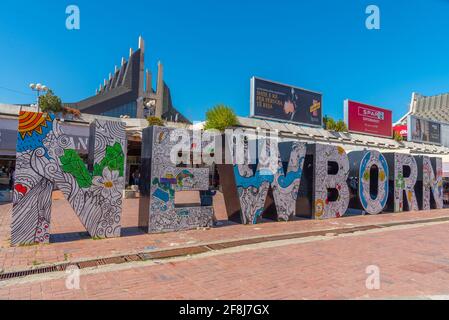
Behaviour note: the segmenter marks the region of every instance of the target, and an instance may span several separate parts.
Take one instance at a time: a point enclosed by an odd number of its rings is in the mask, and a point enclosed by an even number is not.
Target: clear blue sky
[[[48,85],[66,102],[74,102],[93,94],[98,86],[123,56],[127,56],[129,47],[136,48],[138,36],[142,34],[146,41],[146,63],[154,72],[158,59],[165,64],[165,80],[171,88],[175,106],[192,120],[203,120],[206,109],[218,103],[224,103],[232,106],[240,116],[249,115],[249,81],[253,75],[310,89],[324,93],[324,113],[339,118],[343,116],[343,100],[347,98],[393,109],[395,121],[406,112],[413,91],[428,95],[449,92],[449,0],[443,0],[306,1],[294,0],[262,0],[128,1],[76,0],[72,2],[48,0],[32,1],[2,0],[0,6],[0,103],[31,103],[34,98],[28,87],[29,82],[41,82]],[[81,31],[68,31],[65,27],[65,7],[70,4],[77,4],[81,11]],[[370,4],[379,5],[381,12],[381,30],[375,31],[365,29],[365,8]],[[19,91],[25,94],[9,91],[2,88]]]

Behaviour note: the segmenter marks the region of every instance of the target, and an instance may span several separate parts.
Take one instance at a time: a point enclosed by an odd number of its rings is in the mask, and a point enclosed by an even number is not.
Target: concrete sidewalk
[[[449,235],[449,221],[392,226],[349,234],[324,236],[263,243],[238,247],[218,252],[210,252],[190,257],[182,257],[166,260],[113,265],[80,270],[79,289],[67,286],[68,274],[63,272],[41,275],[8,281],[0,281],[0,299],[233,299],[257,300],[272,299],[392,299],[396,298],[421,299],[443,299],[449,297],[449,253],[448,249]],[[379,288],[374,288],[366,285],[373,267],[379,272]],[[347,219],[356,223],[354,218]],[[302,226],[299,222],[292,225]],[[263,226],[272,226],[277,224],[268,224]]]
[[[226,221],[224,207],[221,194],[216,202],[216,214],[221,226],[208,230],[196,230],[183,232],[151,235],[143,233],[137,226],[138,199],[124,201],[122,238],[99,240],[91,240],[68,203],[63,200],[54,201],[52,215],[52,243],[48,245],[43,245],[19,247],[11,247],[9,243],[10,233],[9,225],[11,205],[0,206],[0,269],[4,272],[21,271],[66,262],[74,262],[146,252],[152,252],[167,249],[182,248],[231,241],[315,231],[325,230],[329,232],[333,230],[392,223],[402,223],[417,222],[428,219],[449,218],[449,210],[440,210],[393,214],[386,214],[375,216],[354,216],[324,221],[302,220],[287,222],[269,222],[257,225],[248,226],[236,224]]]

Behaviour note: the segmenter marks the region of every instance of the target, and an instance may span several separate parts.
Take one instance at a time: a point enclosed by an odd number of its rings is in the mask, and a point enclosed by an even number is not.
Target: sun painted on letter
[[[47,121],[52,120],[46,114],[30,112],[20,112],[19,117],[19,125],[18,130],[20,135],[23,140],[27,135],[31,137],[34,131],[35,132],[41,135],[42,133],[42,128],[45,127],[45,129],[48,125]]]

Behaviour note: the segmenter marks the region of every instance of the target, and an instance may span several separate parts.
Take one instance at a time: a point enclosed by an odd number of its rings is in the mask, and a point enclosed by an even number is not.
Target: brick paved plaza
[[[63,200],[54,201],[52,221],[52,243],[48,245],[20,247],[11,247],[9,243],[9,226],[11,205],[0,205],[0,267],[3,273],[27,270],[67,262],[74,262],[168,249],[185,248],[226,242],[264,237],[266,241],[246,242],[221,250],[213,250],[195,255],[109,265],[81,269],[80,290],[66,289],[66,272],[54,272],[0,281],[0,299],[231,299],[307,299],[440,298],[449,297],[449,210],[368,216],[356,216],[324,221],[300,220],[287,223],[268,222],[254,226],[237,225],[226,221],[221,195],[216,198],[216,215],[221,225],[212,229],[153,235],[145,234],[136,227],[138,200],[125,200],[122,238],[103,240],[93,240],[88,237],[69,205]],[[380,272],[380,290],[368,290],[366,284],[368,266],[376,266]],[[273,240],[269,237],[309,232],[324,230],[321,234]],[[340,234],[341,230],[367,226],[358,231]]]

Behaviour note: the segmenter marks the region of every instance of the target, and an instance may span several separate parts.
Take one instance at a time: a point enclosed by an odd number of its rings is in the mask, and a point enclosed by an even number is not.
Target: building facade
[[[95,95],[75,103],[69,103],[65,106],[77,109],[86,114],[91,114],[117,118],[125,116],[131,118],[146,118],[150,116],[155,116],[167,121],[190,123],[190,121],[174,108],[172,101],[170,89],[165,82],[163,77],[164,73],[164,68],[161,62],[158,63],[157,80],[157,85],[155,90],[152,86],[152,74],[149,70],[145,70],[145,46],[143,38],[140,36],[139,41],[138,49],[134,51],[130,49],[129,59],[122,58],[120,67],[115,67],[114,72],[109,74],[109,76],[97,90]]]

